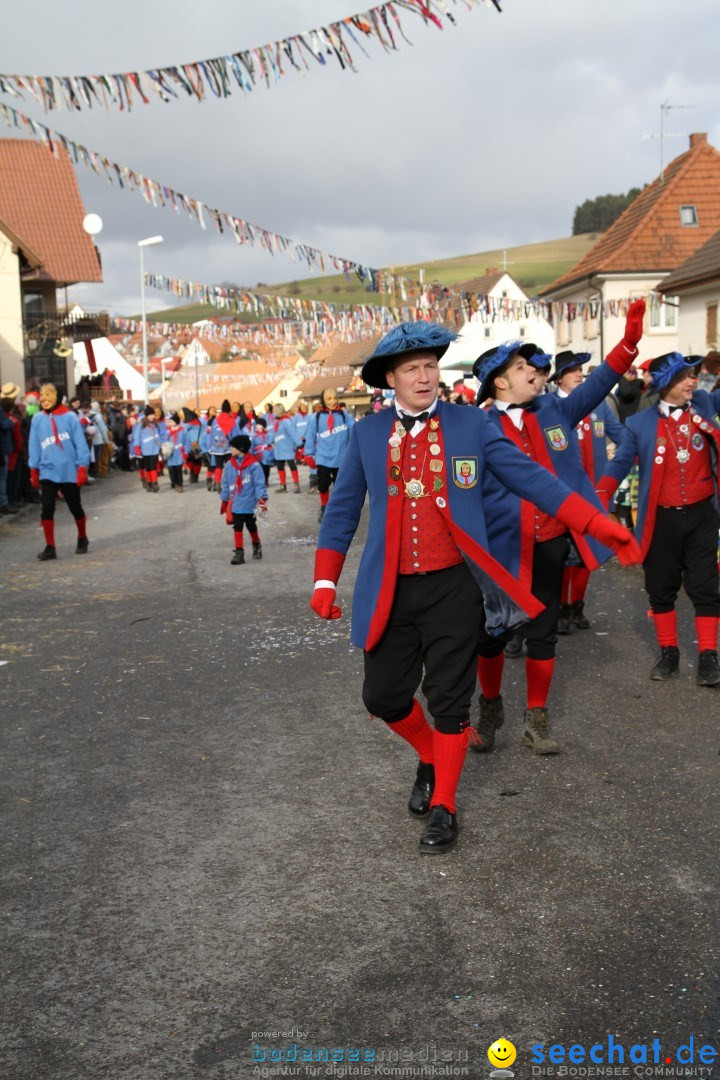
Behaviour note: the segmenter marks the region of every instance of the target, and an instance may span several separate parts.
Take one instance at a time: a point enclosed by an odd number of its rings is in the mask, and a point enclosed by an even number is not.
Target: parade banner
[[[216,57],[138,71],[85,75],[12,74],[0,73],[0,91],[16,98],[30,97],[47,112],[64,108],[77,111],[96,105],[130,112],[136,103],[149,104],[155,99],[168,103],[183,97],[191,97],[200,103],[208,97],[227,99],[237,87],[246,95],[263,83],[268,89],[292,70],[303,74],[311,70],[309,60],[322,67],[335,59],[342,70],[357,72],[351,50],[356,48],[370,58],[362,43],[378,42],[386,53],[398,52],[401,39],[412,46],[401,25],[400,12],[420,17],[424,24],[442,30],[446,24],[457,25],[447,0],[393,0],[334,22],[278,40]],[[460,0],[469,11],[478,6],[482,0]],[[500,0],[484,0],[486,5],[500,11]],[[459,0],[449,0],[455,10]]]

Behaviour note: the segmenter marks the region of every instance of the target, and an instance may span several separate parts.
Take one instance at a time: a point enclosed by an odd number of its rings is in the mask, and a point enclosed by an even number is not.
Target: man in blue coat
[[[370,504],[369,530],[354,593],[351,639],[364,650],[365,676],[362,697],[370,713],[380,717],[416,750],[420,762],[408,809],[414,816],[431,816],[420,841],[420,852],[432,854],[450,850],[458,838],[455,795],[470,735],[469,710],[475,682],[480,627],[497,634],[543,609],[528,586],[491,554],[488,536],[492,532],[511,545],[518,527],[516,517],[499,504],[487,512],[483,484],[490,473],[521,498],[530,498],[572,528],[615,546],[625,559],[634,560],[638,549],[631,535],[538,464],[529,462],[481,411],[438,401],[439,360],[457,334],[433,323],[403,323],[384,336],[362,369],[363,380],[371,386],[395,391],[394,407],[367,417],[352,427],[347,450],[320,530],[315,567],[315,589],[310,606],[323,619],[341,616],[334,595],[347,551],[357,529],[366,495]],[[424,673],[423,688],[436,727],[433,731],[414,695]]]
[[[55,508],[58,492],[62,493],[66,504],[76,522],[77,534],[76,554],[87,553],[89,545],[86,529],[86,517],[81,503],[80,487],[87,483],[87,471],[90,459],[90,450],[77,414],[60,402],[54,384],[46,383],[40,389],[41,411],[33,416],[30,429],[28,462],[32,486],[41,493],[41,521],[46,543],[44,550],[36,556],[42,561],[57,559],[54,529]]]
[[[676,677],[680,666],[675,602],[683,585],[694,607],[698,647],[697,684],[707,686],[720,686],[720,668],[717,651],[720,608],[718,565],[718,456],[720,452],[720,391],[696,390],[701,358],[672,352],[654,359],[650,366],[653,389],[659,392],[659,402],[627,419],[624,439],[597,486],[605,506],[637,459],[639,466],[639,504],[635,532],[640,545],[647,590],[661,654],[649,677],[661,681]]]
[[[623,440],[624,427],[604,398],[576,427],[575,434],[583,465],[594,486],[607,467],[607,437],[617,446]],[[579,629],[588,629],[591,625],[584,612],[584,603],[591,571],[581,563],[566,566],[563,578],[557,628],[558,634],[569,634],[573,626]],[[566,398],[580,387],[584,381],[583,366],[592,359],[589,352],[576,353],[569,350],[557,354],[555,361],[555,371],[550,378],[557,388],[556,392],[559,399]]]
[[[588,413],[594,411],[636,356],[645,307],[642,299],[630,306],[623,339],[610,353],[604,363],[567,395],[541,394],[541,381],[533,361],[533,345],[517,341],[489,350],[476,361],[473,372],[480,383],[478,405],[490,397],[495,400],[485,416],[529,458],[558,476],[572,489],[600,509],[593,482],[583,467],[576,430]],[[551,737],[547,703],[554,667],[558,616],[563,573],[570,554],[590,572],[610,557],[612,551],[552,516],[537,510],[532,497],[522,499],[508,492],[502,478],[491,474],[486,476],[484,494],[487,507],[496,507],[496,529],[488,528],[490,550],[507,569],[526,583],[545,608],[525,627],[527,703],[524,716],[523,744],[538,754],[558,754],[559,744]],[[497,729],[505,722],[501,690],[504,657],[502,641],[487,639],[481,644],[478,667],[481,691],[476,751],[491,750]],[[504,517],[517,522],[515,537],[508,541]]]

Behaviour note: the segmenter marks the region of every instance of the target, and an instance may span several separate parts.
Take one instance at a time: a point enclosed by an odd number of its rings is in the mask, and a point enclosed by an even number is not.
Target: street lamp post
[[[141,307],[142,329],[143,363],[144,388],[145,394],[145,405],[149,404],[148,369],[147,330],[145,296],[144,268],[143,253],[144,248],[162,243],[164,239],[162,236],[153,236],[142,240],[138,242],[140,254],[141,288]]]

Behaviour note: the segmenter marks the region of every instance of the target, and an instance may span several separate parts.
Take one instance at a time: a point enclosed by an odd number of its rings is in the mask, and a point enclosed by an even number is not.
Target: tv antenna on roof
[[[652,139],[656,138],[660,140],[660,180],[661,186],[664,182],[664,139],[670,137],[685,137],[687,133],[667,132],[664,130],[665,118],[666,113],[671,110],[682,109],[695,109],[696,105],[674,105],[666,101],[660,105],[660,133],[643,134],[643,140]]]

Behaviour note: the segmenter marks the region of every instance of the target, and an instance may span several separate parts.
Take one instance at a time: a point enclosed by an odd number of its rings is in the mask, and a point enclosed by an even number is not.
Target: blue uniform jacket
[[[297,413],[293,418],[293,425],[295,433],[296,441],[299,447],[303,445],[306,437],[308,423],[310,419],[310,415],[307,413]]]
[[[279,421],[277,428],[274,433],[274,453],[276,461],[294,461],[298,442],[292,417],[286,416]]]
[[[147,423],[140,421],[135,426],[133,430],[134,440],[134,446],[141,456],[146,457],[153,457],[158,455],[160,450],[160,446],[163,440],[160,430],[157,424],[153,422]]]
[[[329,431],[328,424],[329,413],[325,411],[313,414],[309,419],[306,430],[305,455],[315,458],[316,464],[335,469],[341,465],[350,440],[350,434],[355,421],[344,409],[333,411],[333,430]]]
[[[653,406],[628,417],[625,427],[625,436],[612,461],[607,464],[605,474],[598,486],[611,496],[637,460],[639,464],[638,516],[634,531],[644,559],[647,554],[652,538],[666,453],[671,449],[664,435],[665,423],[658,406]],[[718,507],[718,456],[720,452],[720,417],[720,389],[712,392],[697,391],[693,394],[688,415],[692,420],[694,432],[710,441],[710,445],[715,485],[715,502]]]
[[[620,445],[624,436],[624,425],[620,422],[607,402],[603,400],[581,421],[576,430],[578,443],[584,467],[594,484],[603,474],[607,466],[607,449],[606,438],[610,438],[616,446]]]
[[[166,459],[166,463],[170,466],[178,466],[183,464],[186,451],[186,434],[182,427],[178,426],[172,431],[167,431],[163,441],[168,442],[174,442],[175,448],[170,456]]]
[[[254,514],[258,500],[267,498],[267,489],[262,468],[253,454],[247,454],[241,459],[232,456],[223,469],[221,484],[221,500],[228,503],[233,514]]]
[[[518,546],[518,516],[502,505],[487,510],[483,494],[486,477],[492,473],[519,498],[532,499],[545,511],[555,516],[572,491],[551,473],[519,452],[482,410],[438,402],[436,415],[440,422],[438,431],[445,486],[434,498],[468,566],[483,591],[489,629],[494,630],[515,625],[539,613],[543,606],[503,564],[504,548]],[[351,428],[348,449],[324,515],[317,546],[344,557],[356,531],[367,493],[370,501],[369,529],[354,592],[351,639],[355,645],[370,650],[380,641],[392,608],[399,562],[403,496],[397,485],[388,483],[391,462],[389,440],[395,427],[395,409],[387,409],[368,417]],[[462,462],[469,463],[474,482],[466,484],[453,479]],[[585,524],[596,514],[595,507],[577,499]],[[489,550],[488,527],[495,538],[494,551]]]
[[[78,467],[88,467],[90,460],[90,451],[80,422],[76,414],[64,406],[59,406],[50,414],[43,411],[36,413],[31,420],[28,467],[39,470],[39,478],[57,483],[76,483]]]
[[[212,423],[208,425],[206,437],[206,448],[209,453],[215,456],[222,456],[230,452],[230,438],[233,437],[233,429],[236,425],[237,421],[221,421],[217,415]],[[226,426],[226,430],[221,425]]]

